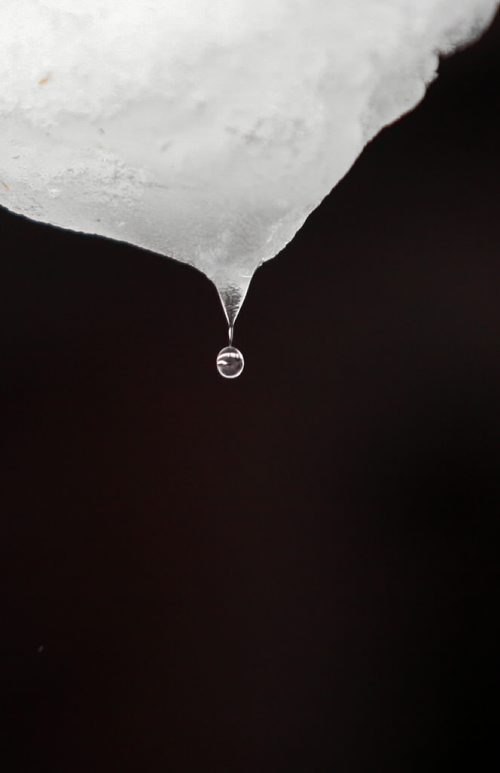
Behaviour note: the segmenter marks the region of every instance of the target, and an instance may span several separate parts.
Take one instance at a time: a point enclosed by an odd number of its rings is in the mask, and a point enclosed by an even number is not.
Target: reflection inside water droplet
[[[216,363],[219,374],[225,378],[235,378],[239,376],[243,370],[244,366],[244,359],[242,353],[236,348],[232,346],[227,346],[219,352]]]

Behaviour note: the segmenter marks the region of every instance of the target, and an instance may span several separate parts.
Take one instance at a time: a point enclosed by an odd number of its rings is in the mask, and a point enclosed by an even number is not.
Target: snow
[[[277,254],[352,165],[364,146],[381,128],[415,106],[436,74],[440,53],[448,53],[484,30],[500,4],[494,0],[150,0],[0,0],[0,204],[16,212],[61,227],[123,240],[194,265],[212,279],[236,315],[256,266]]]

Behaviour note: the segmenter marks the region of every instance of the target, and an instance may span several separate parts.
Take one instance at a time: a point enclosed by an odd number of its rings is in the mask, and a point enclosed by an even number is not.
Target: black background
[[[446,62],[422,105],[372,142],[346,178],[310,218],[283,254],[257,271],[237,325],[235,341],[246,357],[245,375],[231,383],[218,378],[213,361],[226,336],[223,314],[213,286],[195,270],[123,244],[61,231],[0,211],[1,590],[0,629],[1,730],[0,767],[4,773],[199,772],[408,773],[415,771],[495,770],[498,766],[498,509],[500,501],[500,254],[499,246],[500,20],[478,43]]]

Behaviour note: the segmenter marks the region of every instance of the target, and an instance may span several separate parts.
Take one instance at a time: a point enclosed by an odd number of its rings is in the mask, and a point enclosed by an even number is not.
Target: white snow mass
[[[440,53],[447,53],[479,34],[493,18],[499,0],[91,0],[0,0],[0,204],[15,212],[54,225],[123,240],[194,265],[214,281],[224,301],[232,296],[234,317],[257,265],[278,253],[351,166],[367,142],[385,125],[415,106],[436,74]]]

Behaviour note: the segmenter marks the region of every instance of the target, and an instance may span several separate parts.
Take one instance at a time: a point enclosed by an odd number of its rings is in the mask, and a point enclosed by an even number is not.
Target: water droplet
[[[227,346],[220,351],[217,357],[217,367],[219,374],[225,378],[235,378],[239,376],[243,370],[244,366],[244,359],[242,353],[236,348],[232,346]]]

